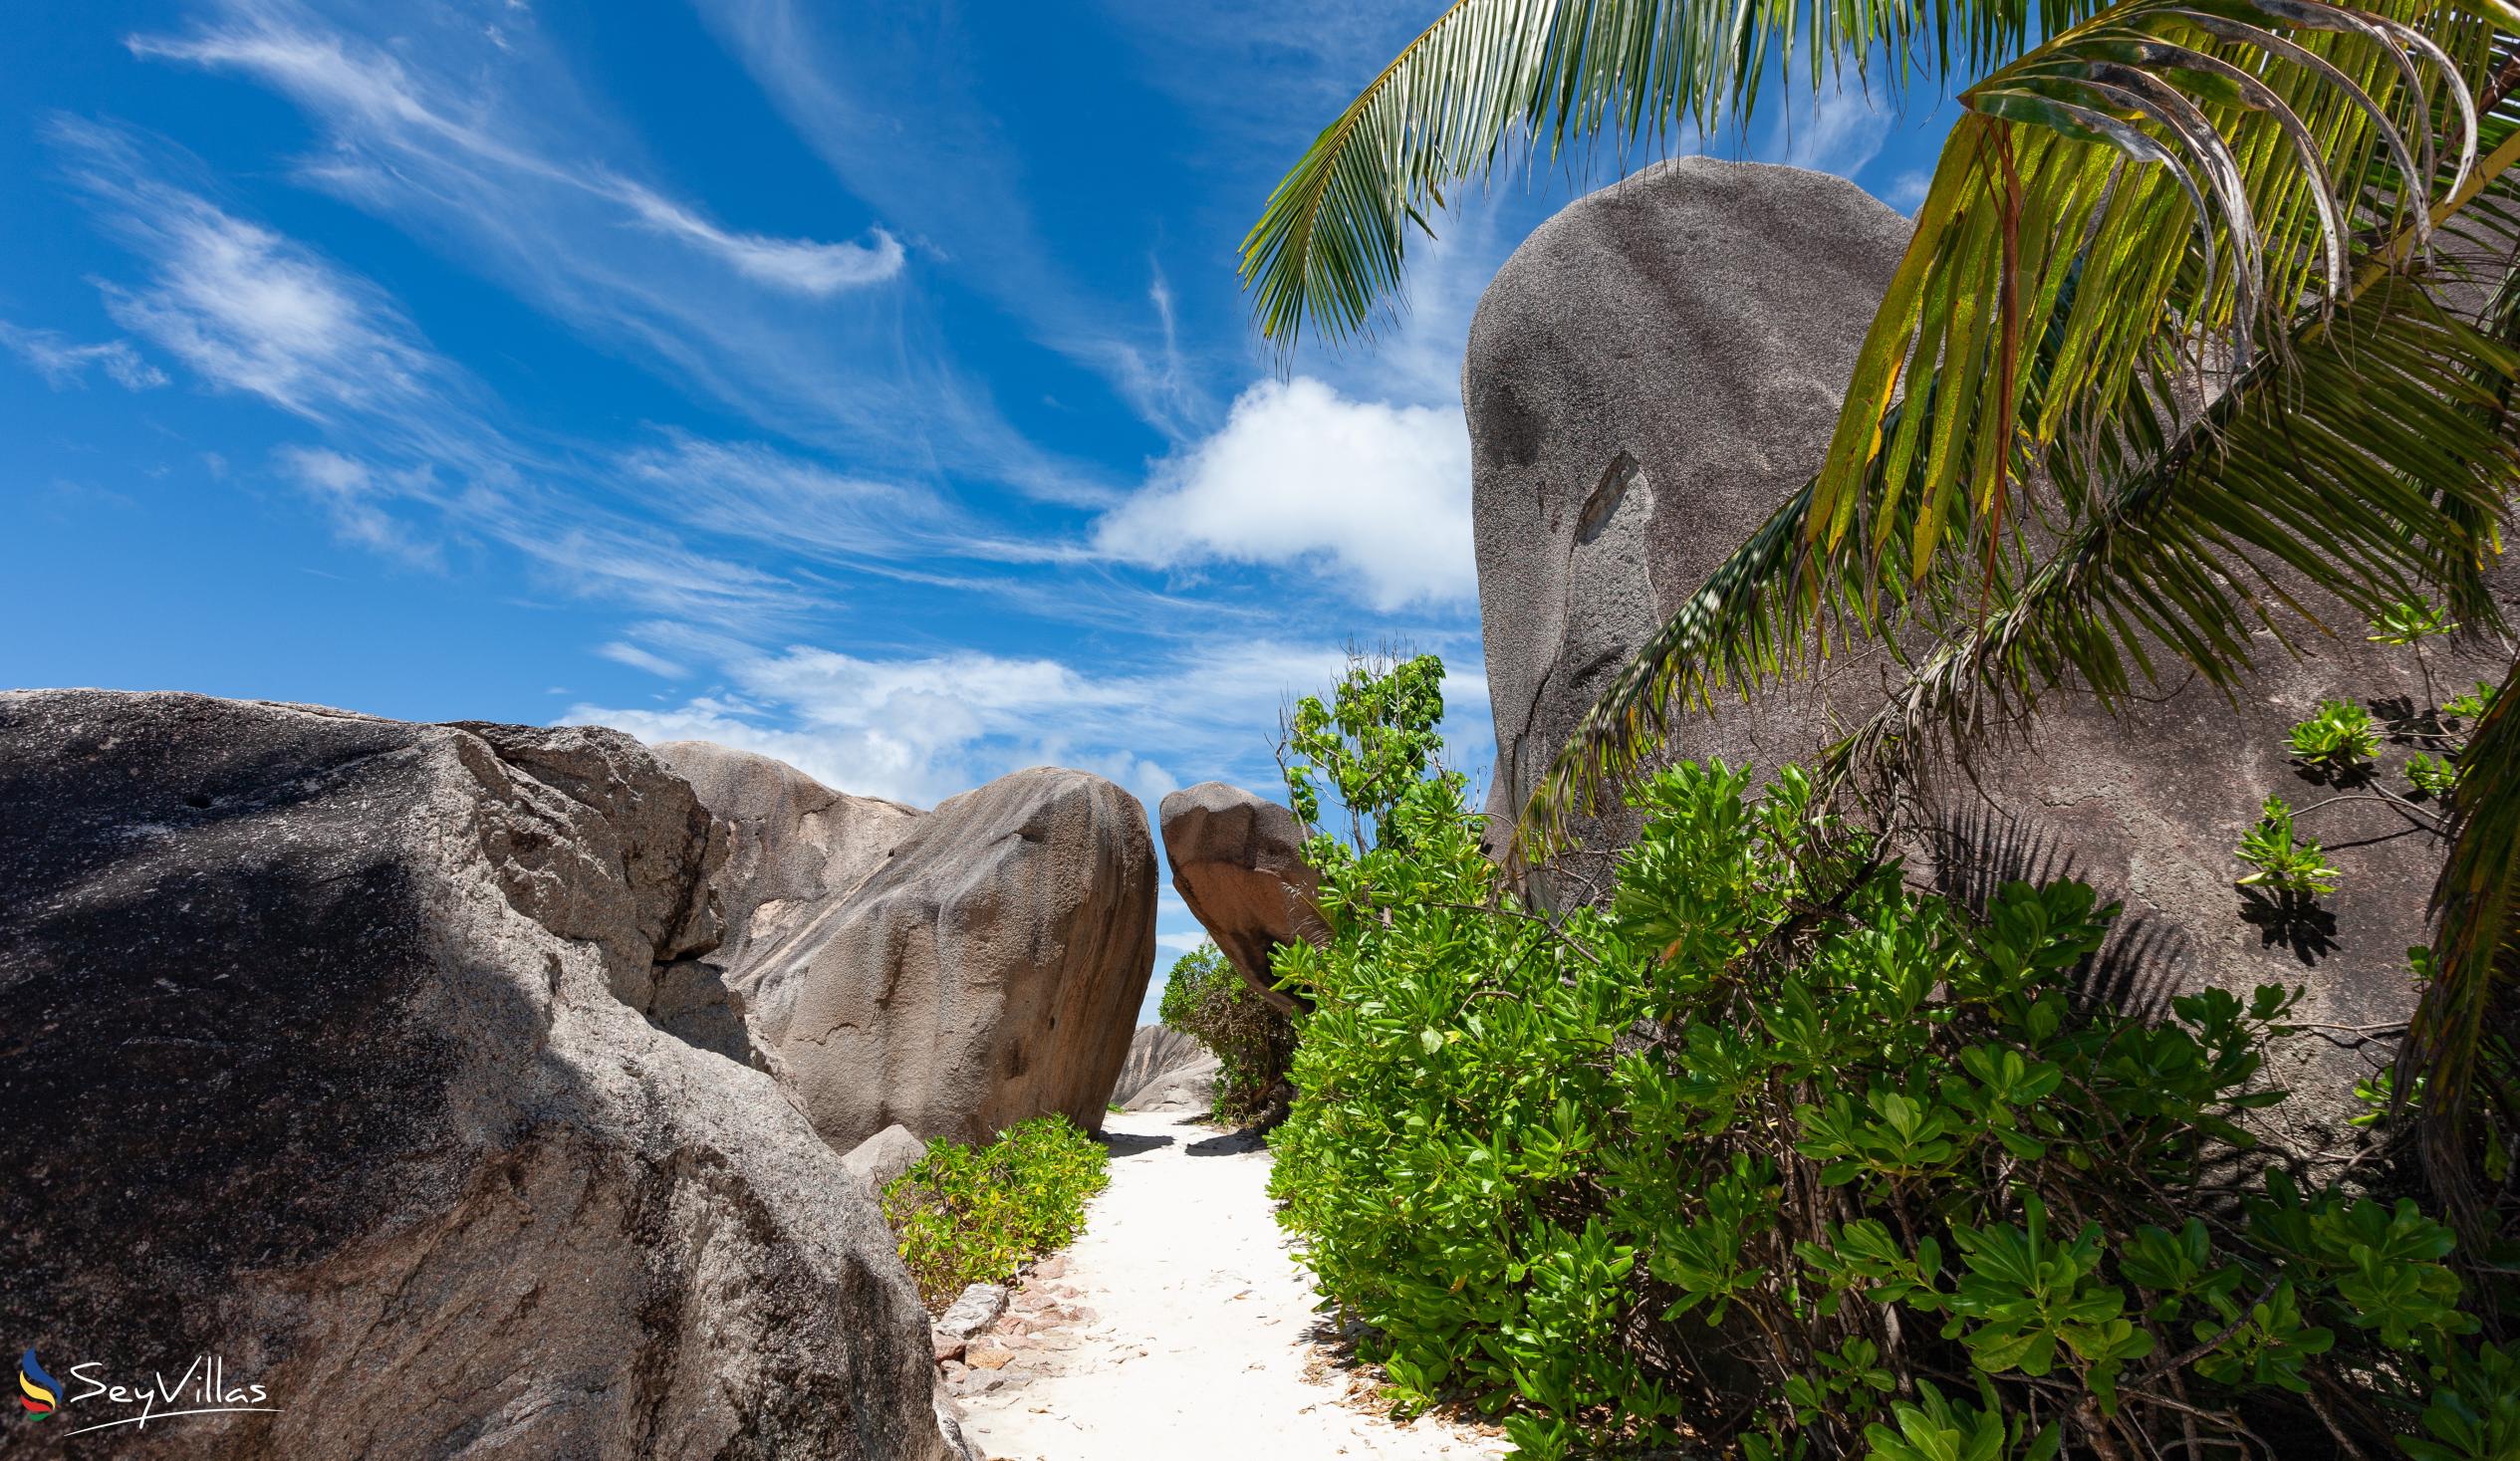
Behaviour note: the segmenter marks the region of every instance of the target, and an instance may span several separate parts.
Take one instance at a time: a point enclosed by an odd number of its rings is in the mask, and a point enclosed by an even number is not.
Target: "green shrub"
[[[2297,760],[2332,773],[2352,773],[2368,767],[2380,753],[2380,735],[2367,708],[2350,700],[2323,699],[2314,715],[2295,724],[2288,733],[2288,748]]]
[[[2259,822],[2245,833],[2235,855],[2254,870],[2236,879],[2236,885],[2269,888],[2282,894],[2308,898],[2335,891],[2338,870],[2328,863],[2323,846],[2315,839],[2296,837],[2293,809],[2282,797],[2269,795],[2265,800]]]
[[[1159,1009],[1160,1022],[1199,1041],[1220,1060],[1211,1112],[1219,1120],[1237,1122],[1267,1119],[1282,1112],[1292,1092],[1285,1078],[1296,1039],[1291,1021],[1252,988],[1212,944],[1204,944],[1173,962]]]
[[[1645,830],[1621,860],[1613,905],[1544,918],[1498,897],[1456,785],[1422,781],[1390,809],[1397,837],[1327,871],[1322,898],[1334,941],[1288,954],[1316,1001],[1293,1067],[1298,1102],[1276,1134],[1273,1187],[1327,1297],[1371,1326],[1369,1349],[1408,1405],[1457,1394],[1499,1413],[1521,1456],[1545,1458],[1682,1445],[1757,1458],[1868,1456],[1888,1461],[2219,1454],[2252,1435],[2347,1436],[2375,1457],[2400,1432],[2423,1461],[2516,1454],[2520,1416],[2506,1384],[2520,1353],[2474,1342],[2445,1229],[2403,1198],[2307,1184],[2278,1160],[2242,1181],[2246,1113],[2283,1098],[2261,1079],[2264,1045],[2293,1007],[2283,989],[2185,995],[2158,1027],[2076,1002],[2073,980],[2117,915],[2080,882],[2005,885],[1983,917],[1910,887],[1879,845],[1813,814],[1807,780],[1791,767],[1754,799],[1745,772],[1685,764],[1638,789]]]
[[[985,1148],[934,1140],[923,1158],[883,1189],[884,1213],[897,1236],[900,1253],[930,1312],[940,1312],[967,1284],[1010,1280],[1023,1263],[1069,1244],[1083,1231],[1086,1202],[1108,1184],[1106,1147],[1060,1114],[1021,1121]]]

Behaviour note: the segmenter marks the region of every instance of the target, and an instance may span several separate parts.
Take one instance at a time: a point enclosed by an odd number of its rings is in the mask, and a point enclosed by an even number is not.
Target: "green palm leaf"
[[[1241,271],[1261,333],[1288,352],[1308,325],[1332,343],[1365,332],[1398,292],[1408,230],[1443,205],[1446,185],[1486,177],[1521,153],[1560,159],[1608,134],[1651,144],[1691,124],[1704,135],[1749,116],[1771,63],[1801,64],[1805,82],[1847,73],[1893,91],[1918,74],[1970,74],[2019,50],[2041,25],[2069,24],[2093,9],[2087,0],[1854,0],[1814,7],[1792,0],[1458,0],[1410,44],[1320,135],[1275,189],[1242,246]]]
[[[2496,1112],[2505,1131],[2520,1130],[2520,1069],[2515,1069],[2515,992],[2520,992],[2520,663],[2515,663],[2486,714],[2472,730],[2453,809],[2452,848],[2432,899],[2438,926],[2432,953],[2432,981],[2420,999],[2400,1055],[2394,1087],[2400,1094],[2422,1093],[2419,1107],[2426,1172],[2474,1232],[2482,1226],[2469,1179],[2472,1118],[2481,1106]]]
[[[1915,763],[1925,753],[1963,753],[1990,730],[2029,712],[2042,691],[2073,682],[2113,708],[2159,675],[2153,654],[2189,667],[2228,693],[2251,667],[2253,631],[2265,628],[2282,646],[2300,622],[2297,590],[2314,590],[2364,619],[2404,599],[2444,599],[2462,615],[2489,622],[2494,609],[2475,566],[2484,547],[2473,525],[2496,523],[2520,485],[2520,452],[2504,429],[2488,379],[2520,380],[2520,353],[2457,319],[2420,283],[2394,278],[2330,317],[2303,325],[2279,358],[2263,359],[2161,452],[2125,461],[2094,512],[2063,539],[2025,581],[1997,573],[1988,611],[1933,652],[1886,707],[1831,753],[1836,771]]]

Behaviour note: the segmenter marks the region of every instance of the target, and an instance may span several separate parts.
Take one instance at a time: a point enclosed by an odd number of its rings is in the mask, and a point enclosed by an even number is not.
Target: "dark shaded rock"
[[[984,1142],[1013,1122],[1058,1110],[1089,1130],[1099,1129],[1152,969],[1154,925],[1153,852],[1143,808],[1116,785],[1085,772],[1039,769],[1009,775],[918,816],[871,875],[726,972],[728,984],[746,993],[755,1044],[826,1139],[843,1151],[896,1121],[922,1138]]]
[[[1499,754],[1490,812],[1509,820],[1626,659],[1819,464],[1860,342],[1908,236],[1905,220],[1841,179],[1792,169],[1691,159],[1647,168],[1561,211],[1516,252],[1479,306],[1465,366],[1482,616]],[[2362,700],[2387,716],[2423,695],[2412,654],[2365,642],[2358,624],[2292,658],[2271,642],[2237,706],[2184,679],[2122,719],[2067,691],[2048,697],[2027,744],[1986,756],[1977,777],[1924,789],[1915,855],[1953,893],[1980,899],[2006,877],[2081,876],[2127,907],[2118,934],[2091,976],[2103,993],[2144,1008],[2203,985],[2307,984],[2304,1018],[2342,1028],[2291,1043],[2274,1073],[2306,1096],[2278,1110],[2285,1125],[2341,1111],[2353,1078],[2387,1054],[2360,1036],[2402,1020],[2412,1004],[2404,950],[2426,938],[2424,906],[2439,863],[2439,842],[2397,811],[2369,801],[2334,802],[2304,819],[2343,873],[2340,890],[2314,908],[2282,908],[2236,889],[2233,850],[2270,792],[2304,809],[2350,789],[2315,786],[2286,758],[2283,731],[2328,696]],[[1880,706],[1890,666],[1875,655],[1843,658],[1818,680],[1780,686],[1683,722],[1667,754],[1770,768],[1811,754]],[[2435,681],[2460,687],[2509,663],[2476,647],[2432,658]],[[1540,894],[1585,897],[1602,864],[1580,859]],[[1615,816],[1583,829],[1597,848],[1623,843],[1634,822]],[[2514,603],[2520,572],[2505,561],[2497,592]],[[2407,747],[2394,745],[2383,761],[2393,777]]]
[[[1113,1096],[1113,1102],[1133,1111],[1169,1110],[1207,1110],[1212,1106],[1219,1068],[1219,1059],[1194,1037],[1160,1024],[1138,1026]]]
[[[1318,875],[1302,858],[1303,831],[1291,810],[1221,782],[1207,782],[1166,795],[1160,806],[1160,821],[1174,887],[1234,968],[1270,1003],[1288,1014],[1299,1008],[1295,998],[1276,989],[1270,972],[1273,952],[1277,946],[1323,935],[1317,905]]]
[[[281,1413],[190,1417],[66,1441],[65,1455],[942,1457],[922,1314],[882,1223],[862,1188],[764,1076],[666,1035],[641,1016],[668,968],[708,952],[719,931],[707,889],[726,843],[684,783],[629,738],[606,730],[410,725],[332,711],[184,695],[66,691],[0,693],[0,1330],[37,1344],[49,1369],[139,1385],[215,1353],[229,1385],[260,1384]],[[128,1413],[73,1386],[61,1426]]]

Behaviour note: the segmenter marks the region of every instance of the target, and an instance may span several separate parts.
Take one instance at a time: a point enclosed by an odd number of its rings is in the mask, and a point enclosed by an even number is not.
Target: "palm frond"
[[[1319,136],[1277,186],[1242,246],[1240,270],[1261,334],[1288,352],[1308,327],[1332,343],[1367,331],[1398,294],[1409,228],[1425,229],[1453,183],[1485,179],[1519,157],[1570,160],[1607,136],[1650,146],[1689,127],[1706,136],[1751,115],[1772,63],[1782,62],[1790,82],[1799,55],[1804,85],[1847,78],[1893,93],[1918,74],[1971,74],[2018,51],[2042,28],[2069,24],[2094,9],[2094,0],[1854,0],[1820,6],[1777,0],[1458,0],[1394,59]]]
[[[2111,544],[2127,490],[2163,469],[2178,480],[2233,409],[2335,389],[2354,407],[2359,367],[2329,353],[2308,374],[2288,368],[2297,349],[2358,338],[2326,334],[2325,315],[2428,259],[2421,245],[2438,222],[2510,245],[2520,223],[2497,212],[2520,133],[2504,117],[2481,121],[2474,97],[2495,56],[2492,25],[2471,8],[2409,3],[2382,16],[2306,0],[2126,0],[2005,68],[1966,95],[1973,108],[1945,148],[1907,254],[1871,330],[1828,456],[1817,477],[1653,639],[1592,710],[1532,801],[1525,830],[1549,844],[1659,742],[1674,706],[1704,700],[1709,686],[1768,678],[1827,640],[1804,637],[1795,615],[1895,644],[1902,624],[1968,636],[2051,561],[2067,586],[2073,545]],[[2473,558],[2501,509],[2445,443],[2499,431],[2408,437],[2385,421],[2345,430],[2339,455],[2256,499],[2290,520],[2192,527],[2191,553],[2242,545],[2356,605],[2412,580],[2486,613]],[[2087,626],[2078,659],[2104,692],[2151,674],[2148,641],[2227,688],[2247,663],[2248,631],[2286,592],[2267,579],[2226,581],[2197,561],[2177,587],[2157,586]],[[2448,359],[2490,393],[2508,388],[2504,355],[2484,361],[2412,318],[2400,299],[2375,366],[2409,381]],[[2266,453],[2237,452],[2217,469],[2272,481]],[[2480,421],[2502,422],[2501,394],[2455,393]],[[2265,391],[2200,412],[2231,381],[2252,379]],[[1942,656],[1919,671],[1970,682],[1973,669]],[[2413,472],[2425,491],[2409,493],[2388,470]],[[2283,369],[2249,359],[2262,338]],[[1957,704],[1927,687],[1920,705]]]
[[[2450,852],[2432,898],[2437,931],[2431,954],[2431,981],[2420,998],[2400,1053],[2394,1088],[2400,1093],[2418,1093],[2425,1168],[2435,1186],[2473,1226],[2471,1126],[2480,1111],[2498,1118],[2506,1131],[2520,1131],[2520,1069],[2514,1069],[2515,999],[2520,997],[2520,662],[2515,662],[2487,713],[2471,731],[2454,804]]]
[[[2474,5],[2410,0],[2382,14],[2307,0],[2122,0],[1969,88],[1961,98],[1971,110],[1947,142],[1908,250],[1868,336],[1821,473],[1807,530],[1816,544],[1839,553],[1868,490],[1904,490],[1905,473],[1869,471],[1874,456],[1925,450],[1922,511],[1905,543],[1878,536],[1863,546],[1886,572],[1922,580],[1946,551],[1983,556],[1988,544],[1955,540],[1955,504],[1973,498],[1980,536],[2003,531],[2023,485],[2003,452],[1979,451],[1965,479],[1952,442],[2025,440],[2034,458],[2059,441],[2120,433],[2138,376],[2170,377],[2182,364],[2244,370],[2259,336],[2282,331],[2303,309],[2336,304],[2370,282],[2346,277],[2350,227],[2406,232],[2413,258],[2428,241],[2434,196],[2455,197],[2474,169],[2478,133],[2470,95],[2491,43]],[[2047,328],[2048,304],[2069,276],[2080,282],[2055,370],[2034,403],[2017,367],[2028,330]],[[1957,387],[1938,396],[1929,433],[1912,417],[1894,436],[1886,427],[1899,381],[1937,366]],[[2448,156],[2434,159],[2435,102],[2450,115]],[[2433,30],[2456,37],[2457,57],[2425,36]]]
[[[2112,708],[2161,676],[2156,654],[2229,693],[2250,671],[2260,629],[2283,647],[2304,621],[2300,591],[2312,591],[2362,619],[2402,599],[2440,598],[2483,623],[2495,610],[2474,566],[2485,545],[2475,525],[2497,523],[2520,485],[2520,448],[2484,408],[2496,400],[2492,381],[2520,380],[2520,352],[2461,321],[2419,282],[2395,277],[2327,318],[2304,323],[2280,355],[2263,358],[2159,453],[2130,460],[2099,493],[2099,507],[2062,539],[2027,579],[1994,578],[1989,611],[1931,654],[1888,704],[1830,754],[1831,772],[1913,765],[1928,754],[1961,753],[1995,727],[2027,714],[2044,691],[2071,682]]]

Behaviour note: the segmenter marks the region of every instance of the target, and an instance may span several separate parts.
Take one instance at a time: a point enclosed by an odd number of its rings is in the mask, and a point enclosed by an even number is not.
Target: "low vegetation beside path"
[[[926,1156],[883,1189],[883,1206],[904,1261],[930,1313],[941,1313],[966,1286],[976,1283],[1005,1283],[1026,1263],[1070,1244],[1084,1229],[1086,1203],[1108,1185],[1108,1153],[1102,1143],[1060,1114],[1019,1122],[986,1147],[939,1140],[930,1144]]]

